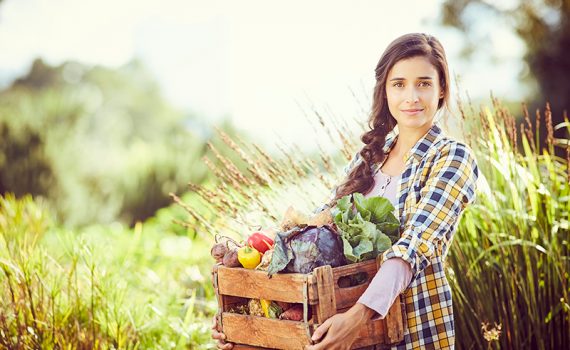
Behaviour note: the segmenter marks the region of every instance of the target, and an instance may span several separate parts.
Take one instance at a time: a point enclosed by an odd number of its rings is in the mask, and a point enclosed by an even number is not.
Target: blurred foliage
[[[76,62],[67,62],[55,67],[50,66],[38,59],[33,64],[28,74],[0,93],[0,193],[12,192],[19,196],[28,193],[47,197],[65,223],[72,226],[93,223],[107,223],[118,219],[129,224],[153,215],[156,210],[169,204],[168,192],[183,191],[187,181],[202,183],[208,179],[207,167],[199,159],[209,153],[206,143],[211,136],[207,126],[195,116],[185,115],[169,106],[161,95],[159,87],[140,62],[134,61],[118,69],[111,69],[98,66],[89,67]],[[225,121],[219,128],[230,134],[236,131]],[[227,150],[222,143],[218,151],[223,155]]]
[[[475,51],[482,50],[489,38],[493,36],[495,27],[489,24],[492,18],[507,24],[526,45],[526,51],[524,61],[530,74],[522,78],[536,79],[537,88],[529,97],[529,105],[531,112],[531,118],[535,120],[541,118],[533,116],[546,102],[550,102],[554,125],[564,122],[564,115],[570,105],[570,86],[567,82],[567,78],[570,74],[570,0],[521,0],[505,2],[493,2],[482,0],[447,0],[443,3],[441,20],[443,24],[457,29],[465,34],[465,46],[463,51],[466,58],[470,57]],[[563,151],[557,150],[559,156],[564,156]],[[543,136],[547,131],[542,127]],[[542,136],[543,143],[547,140]]]
[[[0,197],[0,349],[207,349],[210,336],[208,323],[217,308],[210,279],[211,260],[209,256],[210,241],[194,240],[165,231],[151,223],[137,224],[132,230],[120,224],[91,226],[75,231],[63,230],[54,219],[45,203],[28,195],[18,199],[10,194]]]

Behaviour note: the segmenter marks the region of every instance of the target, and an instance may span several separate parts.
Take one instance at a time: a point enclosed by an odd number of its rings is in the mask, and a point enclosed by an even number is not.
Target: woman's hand
[[[218,340],[217,344],[217,348],[220,349],[232,349],[233,347],[233,343],[226,343],[225,341],[226,337],[224,333],[223,334],[219,328],[218,329],[217,319],[215,315],[213,318],[212,334],[212,338]]]
[[[315,331],[312,337],[312,341],[318,341],[326,333],[325,339],[314,345],[306,346],[304,350],[319,350],[323,349],[340,350],[346,350],[350,349],[358,336],[358,333],[361,326],[371,319],[375,311],[357,302],[353,307],[345,312],[334,315],[321,324]]]

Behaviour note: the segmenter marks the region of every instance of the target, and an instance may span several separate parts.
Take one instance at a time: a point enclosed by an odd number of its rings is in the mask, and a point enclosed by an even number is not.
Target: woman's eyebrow
[[[416,79],[421,80],[433,80],[433,78],[429,76],[422,76],[424,77],[419,77]],[[397,77],[395,78],[390,79],[390,81],[401,80],[407,80],[404,78]]]

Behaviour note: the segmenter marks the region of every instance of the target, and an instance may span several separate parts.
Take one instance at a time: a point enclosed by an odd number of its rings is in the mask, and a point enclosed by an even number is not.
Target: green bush
[[[216,309],[210,279],[209,242],[195,240],[169,232],[152,230],[153,225],[138,224],[131,230],[118,224],[107,227],[92,226],[77,233],[53,226],[50,215],[42,205],[34,202],[30,196],[18,199],[11,195],[0,198],[0,348],[17,349],[177,349],[196,348],[210,337],[207,322]]]

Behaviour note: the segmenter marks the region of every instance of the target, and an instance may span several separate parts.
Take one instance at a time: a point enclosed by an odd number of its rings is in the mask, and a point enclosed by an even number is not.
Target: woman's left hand
[[[319,350],[323,349],[332,350],[349,350],[357,338],[360,327],[373,316],[374,311],[366,307],[362,304],[357,303],[350,309],[343,313],[336,314],[329,318],[316,329],[312,337],[312,341],[317,341],[322,338],[326,332],[326,336],[320,342],[314,345],[305,346],[305,350]]]

